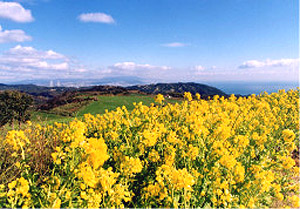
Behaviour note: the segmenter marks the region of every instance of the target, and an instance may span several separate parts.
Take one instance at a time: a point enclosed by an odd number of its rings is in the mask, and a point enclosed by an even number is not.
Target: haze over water
[[[220,89],[226,93],[229,94],[237,94],[244,95],[255,94],[259,94],[265,91],[268,93],[271,93],[276,92],[281,89],[285,89],[286,91],[290,89],[294,89],[298,87],[299,87],[299,82],[295,81],[288,81],[266,82],[258,81],[260,82],[254,81],[221,81],[219,82],[204,82],[210,85],[211,85]]]

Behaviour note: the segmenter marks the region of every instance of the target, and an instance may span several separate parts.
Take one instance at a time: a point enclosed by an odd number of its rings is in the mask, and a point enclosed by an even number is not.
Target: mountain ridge
[[[178,94],[182,94],[185,92],[189,92],[193,94],[199,93],[200,95],[207,96],[219,95],[222,96],[227,96],[227,94],[221,90],[217,88],[208,85],[192,82],[180,82],[176,83],[162,83],[143,85],[134,85],[136,86],[125,87],[129,90],[138,90],[145,93],[150,94],[161,94],[173,96]]]
[[[24,84],[16,85],[0,84],[0,90],[18,90],[29,94],[34,96],[38,96],[42,97],[51,98],[58,96],[66,92],[78,91],[81,92],[97,92],[101,94],[127,94],[131,92],[141,93],[146,94],[153,94],[151,95],[160,94],[167,95],[177,97],[182,97],[184,92],[189,92],[192,94],[200,93],[199,94],[205,97],[214,95],[227,96],[223,91],[217,88],[207,85],[199,83],[191,82],[180,82],[176,83],[161,83],[140,85],[136,85],[124,87],[111,85],[98,85],[83,87],[76,88],[72,87],[53,87],[39,86],[32,84]]]

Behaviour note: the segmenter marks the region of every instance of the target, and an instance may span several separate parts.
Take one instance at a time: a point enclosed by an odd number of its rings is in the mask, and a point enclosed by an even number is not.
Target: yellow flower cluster
[[[156,94],[155,101],[155,102],[160,103],[162,103],[164,100],[164,96],[162,94],[158,94],[157,96]]]
[[[6,136],[6,143],[12,146],[13,148],[13,150],[17,151],[23,148],[26,143],[30,143],[29,139],[26,136],[23,131],[19,131],[13,130],[11,131],[9,131]]]
[[[120,107],[113,111],[94,116],[88,114],[81,120],[75,120],[67,124],[55,123],[46,127],[29,124],[25,130],[8,132],[4,141],[13,158],[17,160],[16,166],[21,174],[0,186],[0,207],[74,207],[78,208],[121,207],[192,207],[237,208],[272,207],[274,202],[278,200],[284,202],[284,206],[299,207],[299,185],[292,179],[300,173],[291,154],[299,147],[299,89],[286,92],[282,90],[277,93],[256,95],[238,98],[233,95],[228,98],[214,96],[212,100],[202,100],[198,93],[195,101],[190,93],[184,93],[185,102],[162,105],[163,95],[156,95],[156,105],[146,106],[141,103],[135,104],[135,109],[130,112],[124,107]],[[44,160],[36,156],[40,151],[36,148],[40,146],[48,150]],[[47,171],[37,169],[32,160],[46,164]]]
[[[8,183],[7,188],[8,186],[8,191],[6,194],[7,200],[10,205],[14,208],[18,206],[18,204],[22,204],[23,209],[24,208],[28,208],[29,205],[32,204],[31,195],[29,192],[29,182],[24,178],[22,177],[17,179],[12,181],[13,182]]]

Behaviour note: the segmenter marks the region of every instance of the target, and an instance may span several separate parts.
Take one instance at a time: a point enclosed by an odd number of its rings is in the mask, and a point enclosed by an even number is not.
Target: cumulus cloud
[[[204,67],[200,65],[196,65],[195,67],[194,65],[194,69],[197,71],[202,71],[206,69]]]
[[[13,80],[36,79],[58,79],[81,78],[90,76],[90,71],[86,69],[84,65],[83,65],[77,60],[52,50],[39,50],[29,46],[24,46],[18,45],[0,54],[0,80]]]
[[[191,69],[191,74],[194,75],[200,75],[213,74],[217,72],[219,73],[217,68],[216,66],[206,67],[205,67],[201,65],[197,65],[192,68]]]
[[[123,62],[121,63],[117,63],[110,67],[114,69],[129,71],[140,70],[152,70],[156,69],[157,70],[167,70],[171,68],[167,66],[155,66],[148,64],[139,64],[132,62]]]
[[[252,60],[251,60],[244,62],[241,66],[240,64],[239,68],[245,68],[243,69],[250,68],[254,68],[271,67],[290,67],[295,66],[299,64],[299,59],[286,59],[272,60],[268,59],[264,61]]]
[[[65,56],[51,50],[45,51],[38,50],[32,47],[25,47],[18,45],[3,53],[0,57],[0,70],[8,71],[21,72],[37,72],[42,70],[47,71],[57,71],[62,70],[62,71],[70,69],[70,60]]]
[[[33,18],[30,10],[23,8],[23,7],[20,3],[14,2],[2,2],[1,0],[0,5],[0,18],[3,18],[12,20],[16,22],[22,22],[20,23],[30,22],[34,21],[34,18]]]
[[[81,73],[89,71],[88,70],[84,68],[77,68],[79,69],[74,69],[75,72],[80,72]]]
[[[161,45],[165,47],[175,48],[180,47],[184,47],[188,45],[188,44],[183,43],[179,42],[174,42],[170,43],[166,43]]]
[[[0,43],[18,42],[31,41],[32,39],[32,37],[28,35],[22,30],[17,29],[15,30],[3,30],[0,24]]]
[[[93,22],[102,23],[111,24],[115,23],[115,21],[112,17],[112,16],[109,15],[104,13],[84,13],[80,15],[79,14],[78,18],[80,21],[85,22]]]
[[[170,74],[171,67],[167,66],[159,66],[148,64],[141,64],[133,62],[119,62],[107,67],[107,68],[101,70],[102,75],[109,76],[134,76],[145,79],[147,78],[158,77],[164,76],[166,74]]]
[[[20,58],[39,59],[67,59],[67,57],[66,56],[59,53],[52,51],[54,50],[41,51],[29,46],[28,47],[24,47],[20,45],[18,45],[14,47],[8,50],[8,51],[4,53],[4,56],[15,57],[18,59]]]

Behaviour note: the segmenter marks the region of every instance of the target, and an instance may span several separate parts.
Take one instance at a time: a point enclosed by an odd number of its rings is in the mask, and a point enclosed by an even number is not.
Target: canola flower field
[[[191,93],[185,93],[185,101],[180,104],[164,104],[164,97],[158,94],[153,105],[146,106],[141,103],[135,105],[134,110],[129,112],[124,106],[101,115],[92,116],[88,114],[81,120],[45,126],[33,125],[29,121],[25,129],[9,131],[4,138],[0,139],[1,156],[0,161],[0,207],[14,208],[19,207],[25,208],[30,207],[54,208],[67,207],[75,208],[132,207],[176,207],[250,208],[272,207],[275,201],[283,201],[282,207],[299,207],[299,184],[295,179],[299,174],[299,168],[292,157],[299,148],[299,89],[286,92],[282,90],[277,93],[254,95],[244,98],[237,98],[233,95],[227,99],[217,96],[207,101],[201,99],[199,94],[195,95],[193,100]]]

